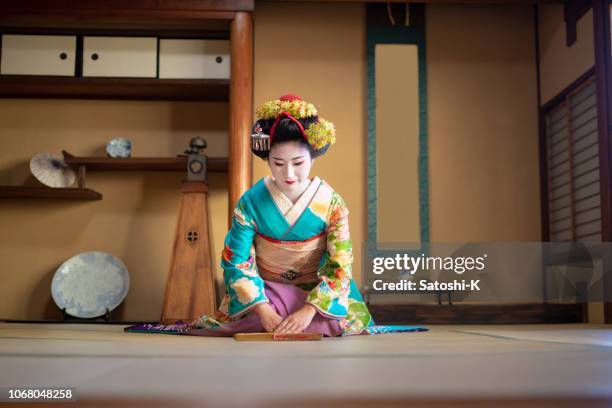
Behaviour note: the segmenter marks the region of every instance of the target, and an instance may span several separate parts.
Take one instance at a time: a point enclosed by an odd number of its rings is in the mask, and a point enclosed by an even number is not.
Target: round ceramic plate
[[[53,299],[60,309],[65,309],[69,315],[81,318],[92,318],[104,315],[107,309],[112,312],[126,297],[130,282],[128,270],[121,260],[107,253],[94,251],[81,253],[67,260],[57,269],[52,280],[51,291]]]

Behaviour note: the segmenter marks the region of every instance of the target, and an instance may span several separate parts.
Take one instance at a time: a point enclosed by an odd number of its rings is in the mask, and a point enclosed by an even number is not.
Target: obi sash
[[[318,235],[304,241],[279,241],[257,233],[254,240],[258,272],[262,279],[271,281],[296,285],[308,283],[317,282],[318,278],[317,272],[322,258],[326,249],[327,239],[325,231]]]

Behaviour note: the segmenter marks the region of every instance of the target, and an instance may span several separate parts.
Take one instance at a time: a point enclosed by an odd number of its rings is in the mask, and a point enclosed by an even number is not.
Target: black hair
[[[329,148],[329,144],[321,149],[314,149],[304,138],[298,126],[294,121],[287,117],[283,117],[276,126],[275,133],[270,147],[282,143],[297,141],[304,145],[308,150],[312,159],[323,155]],[[270,130],[276,119],[259,119],[253,126],[252,133],[255,133],[255,127],[260,126],[264,134],[269,134]],[[318,116],[312,116],[298,120],[306,130],[312,124],[318,122]],[[254,154],[264,160],[268,160],[270,151],[254,150],[251,145],[251,149]]]

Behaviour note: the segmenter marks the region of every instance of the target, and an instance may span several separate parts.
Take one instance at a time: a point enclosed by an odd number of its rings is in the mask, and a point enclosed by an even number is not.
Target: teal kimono
[[[313,178],[309,186],[296,202],[292,203],[278,188],[269,176],[261,179],[241,197],[234,210],[231,227],[225,239],[221,263],[224,273],[224,281],[227,290],[216,319],[222,322],[238,319],[253,309],[255,305],[268,301],[264,291],[264,279],[293,284],[308,292],[306,302],[314,306],[321,315],[338,320],[344,334],[359,334],[374,323],[352,276],[353,257],[348,222],[348,210],[342,198],[326,183],[317,177]]]

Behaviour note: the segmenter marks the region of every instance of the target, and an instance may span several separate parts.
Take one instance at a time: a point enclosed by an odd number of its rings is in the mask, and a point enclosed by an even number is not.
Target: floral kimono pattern
[[[239,319],[260,303],[267,302],[262,275],[285,282],[289,282],[309,292],[305,301],[314,306],[321,315],[338,320],[344,335],[362,333],[365,329],[375,325],[352,276],[353,255],[348,222],[348,210],[341,196],[318,177],[313,178],[307,189],[294,204],[278,189],[270,177],[264,177],[241,197],[234,210],[231,227],[225,239],[221,262],[224,272],[224,280],[227,292],[216,317],[220,322]],[[285,255],[278,259],[285,262],[271,262],[278,270],[268,271],[264,256],[272,257],[281,253],[274,250],[264,252],[270,242],[280,251],[284,246],[296,244],[302,251],[295,259],[295,269]],[[287,254],[298,253],[289,248]]]

